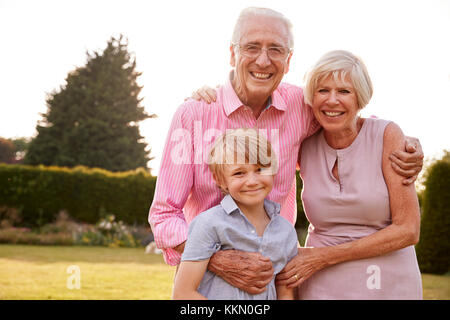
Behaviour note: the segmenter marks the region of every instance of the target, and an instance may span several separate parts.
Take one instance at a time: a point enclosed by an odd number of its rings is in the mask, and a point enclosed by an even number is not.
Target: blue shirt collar
[[[227,194],[222,200],[220,204],[227,214],[231,214],[235,212],[241,212],[241,211],[235,201],[231,196],[232,195]],[[272,219],[275,214],[280,214],[280,210],[281,208],[280,204],[277,203],[267,199],[264,199],[264,207],[267,213],[271,219]]]

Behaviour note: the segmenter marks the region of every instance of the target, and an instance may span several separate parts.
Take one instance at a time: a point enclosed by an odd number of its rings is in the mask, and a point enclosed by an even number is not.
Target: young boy
[[[229,130],[215,141],[209,155],[208,163],[214,179],[225,196],[220,204],[200,214],[191,222],[181,264],[176,275],[172,299],[222,299],[226,300],[235,299],[243,300],[247,299],[293,299],[293,290],[275,285],[275,276],[267,286],[267,290],[260,294],[252,295],[229,284],[213,273],[207,270],[209,259],[216,251],[232,249],[251,252],[258,252],[271,259],[276,276],[297,253],[297,235],[292,225],[280,215],[280,205],[267,199],[265,199],[272,189],[274,176],[277,170],[277,162],[270,143],[254,129]]]

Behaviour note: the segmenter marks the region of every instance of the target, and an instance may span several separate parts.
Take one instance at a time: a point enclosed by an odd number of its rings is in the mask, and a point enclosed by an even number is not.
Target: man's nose
[[[261,67],[265,67],[271,64],[271,61],[269,57],[268,56],[267,50],[261,50],[261,52],[256,61],[256,64]]]

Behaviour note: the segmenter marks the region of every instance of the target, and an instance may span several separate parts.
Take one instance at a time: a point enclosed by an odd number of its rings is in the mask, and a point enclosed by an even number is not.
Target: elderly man
[[[275,148],[278,157],[279,169],[274,181],[273,189],[267,198],[281,204],[281,215],[294,225],[296,218],[296,194],[295,171],[300,146],[303,140],[315,132],[319,127],[310,109],[304,105],[302,88],[280,82],[288,71],[292,54],[293,40],[290,22],[281,14],[273,10],[261,8],[248,8],[243,10],[236,24],[230,48],[233,71],[229,81],[217,90],[217,100],[211,104],[190,100],[181,105],[174,115],[165,146],[153,202],[150,209],[149,218],[157,246],[163,250],[165,261],[171,265],[179,264],[187,236],[188,225],[196,215],[220,203],[222,196],[213,179],[206,162],[206,156],[215,137],[227,129],[250,127],[262,130]],[[208,268],[234,286],[254,294],[262,292],[273,277],[273,271],[270,259],[264,257],[264,249],[262,245],[259,253],[251,253],[234,250],[219,251],[211,258]],[[393,166],[397,168],[399,173],[414,181],[416,175],[421,169],[423,156],[419,143],[418,151],[403,152],[399,150],[397,155],[405,161],[394,158]],[[411,143],[407,143],[407,149],[414,148]]]

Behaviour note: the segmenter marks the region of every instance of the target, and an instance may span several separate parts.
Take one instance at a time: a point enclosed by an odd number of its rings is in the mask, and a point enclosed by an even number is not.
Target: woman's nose
[[[338,102],[337,96],[336,93],[337,92],[331,91],[328,97],[327,101],[328,103],[334,105],[332,104],[337,104]]]

